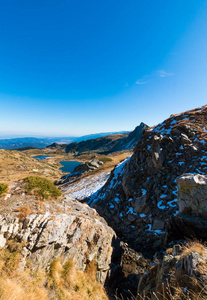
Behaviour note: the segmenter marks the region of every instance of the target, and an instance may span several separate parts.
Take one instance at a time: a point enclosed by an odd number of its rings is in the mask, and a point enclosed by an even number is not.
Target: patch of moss
[[[38,176],[31,176],[27,177],[23,180],[25,189],[29,193],[34,194],[41,197],[45,199],[51,198],[55,198],[56,199],[62,194],[60,190],[49,180],[45,178]]]
[[[0,183],[0,196],[4,193],[5,193],[8,187],[8,185],[6,184]]]

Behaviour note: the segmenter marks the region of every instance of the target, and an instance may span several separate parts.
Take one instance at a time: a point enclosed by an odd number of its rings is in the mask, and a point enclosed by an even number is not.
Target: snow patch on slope
[[[64,188],[63,192],[67,195],[74,199],[78,200],[82,200],[90,196],[95,193],[102,188],[108,179],[110,174],[109,172],[107,173],[102,173],[95,176],[88,176],[87,178],[83,178],[83,179],[77,182],[73,183],[65,188]]]
[[[126,163],[130,160],[131,156],[130,156],[118,164],[112,172],[113,172],[113,176],[112,179],[107,187],[107,189],[103,189],[106,188],[102,185],[103,188],[101,193],[99,193],[99,190],[90,196],[89,200],[87,202],[90,206],[92,203],[96,203],[99,200],[103,199],[106,195],[106,192],[111,190],[112,188],[114,189],[117,185],[121,183],[121,177],[123,173]],[[120,199],[117,197],[114,199],[116,203],[119,203]]]

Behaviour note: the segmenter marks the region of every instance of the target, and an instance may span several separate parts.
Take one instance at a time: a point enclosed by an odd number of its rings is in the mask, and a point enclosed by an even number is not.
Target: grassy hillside
[[[31,157],[21,152],[15,151],[10,151],[0,150],[0,183],[9,183],[26,177],[32,175],[38,175],[43,176],[49,179],[54,180],[60,177],[62,173],[59,169],[60,164],[56,163],[51,164],[46,161],[41,161]]]

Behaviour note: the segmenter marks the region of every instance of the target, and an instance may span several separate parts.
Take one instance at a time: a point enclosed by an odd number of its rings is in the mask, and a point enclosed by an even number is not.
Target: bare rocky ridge
[[[161,243],[161,238],[164,233],[167,220],[172,216],[178,213],[176,178],[184,173],[194,173],[205,174],[207,167],[206,145],[207,135],[207,106],[199,108],[176,115],[173,115],[162,123],[153,128],[146,130],[142,138],[136,145],[135,151],[130,160],[124,162],[114,170],[106,184],[98,193],[87,199],[87,202],[99,212],[107,221],[122,239],[138,250],[145,248],[150,252],[153,248],[156,249]]]
[[[147,267],[142,278],[137,280],[138,292],[142,295],[150,295],[154,292],[158,295],[158,299],[163,299],[161,295],[170,299],[206,299],[207,295],[206,282],[207,251],[206,244],[202,245],[199,241],[207,241],[207,236],[206,232],[207,224],[206,214],[207,210],[206,205],[206,200],[207,176],[198,174],[184,174],[177,179],[178,187],[178,196],[179,214],[171,218],[167,223],[165,238],[165,245],[160,252],[155,253],[154,258]]]

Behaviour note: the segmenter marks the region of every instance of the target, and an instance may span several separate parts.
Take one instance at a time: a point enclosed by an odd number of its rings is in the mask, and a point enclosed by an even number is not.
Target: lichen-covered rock
[[[187,210],[191,212],[193,215],[207,215],[207,177],[206,175],[196,174],[197,175],[191,174],[184,174],[177,178],[178,190],[178,200],[179,212],[187,211]]]
[[[98,270],[97,277],[102,284],[104,283],[110,266],[114,243],[116,240],[116,236],[114,232],[96,212],[94,209],[89,208],[86,204],[82,204],[66,198],[70,206],[67,213],[50,213],[40,214],[34,213],[22,220],[15,216],[10,215],[4,216],[0,216],[0,247],[6,247],[8,240],[14,239],[24,243],[23,252],[23,258],[21,268],[23,268],[27,260],[31,261],[36,268],[43,268],[47,269],[52,261],[58,257],[62,258],[64,262],[71,258],[79,269],[84,270],[89,262],[95,261]]]

